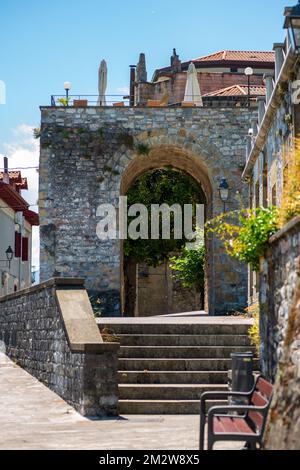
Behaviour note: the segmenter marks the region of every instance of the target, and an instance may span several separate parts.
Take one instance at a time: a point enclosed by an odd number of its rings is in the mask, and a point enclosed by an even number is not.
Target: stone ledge
[[[70,348],[73,353],[94,354],[98,355],[96,354],[114,353],[118,351],[120,347],[120,343],[112,343],[106,342],[108,343],[70,343]]]
[[[299,232],[300,230],[300,216],[297,216],[290,221],[281,229],[277,232],[269,239],[269,243],[272,244],[278,241],[286,236],[299,225]]]
[[[55,277],[41,283],[32,286],[4,296],[0,297],[0,303],[10,300],[15,299],[21,296],[37,292],[45,289],[51,287],[63,288],[66,289],[71,288],[84,289],[85,280],[82,278],[60,277]]]

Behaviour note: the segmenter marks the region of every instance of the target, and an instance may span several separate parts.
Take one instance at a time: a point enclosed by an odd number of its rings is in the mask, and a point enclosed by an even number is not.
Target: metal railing
[[[99,95],[85,94],[81,94],[79,95],[55,95],[51,95],[51,106],[56,107],[68,107],[66,106],[83,107],[98,106],[102,107],[106,106],[125,107],[129,107],[134,100],[130,95],[107,95],[99,97]],[[244,108],[248,107],[248,100],[246,96],[212,96],[208,97],[202,97],[203,107],[240,107]],[[153,106],[172,107],[184,107],[188,105],[184,102],[184,98],[180,101],[174,101],[167,104],[160,103],[159,105],[160,99],[146,99],[135,105],[135,107],[149,107]],[[251,99],[251,104],[255,102]],[[157,105],[153,103],[157,101]]]

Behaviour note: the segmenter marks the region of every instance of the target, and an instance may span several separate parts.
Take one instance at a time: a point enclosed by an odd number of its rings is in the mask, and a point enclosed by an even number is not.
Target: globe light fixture
[[[293,49],[299,54],[300,48],[300,0],[299,0],[297,5],[293,7],[287,7],[284,13],[285,17],[284,28],[288,30]]]
[[[68,102],[69,96],[69,92],[72,87],[71,83],[70,82],[66,82],[64,83],[64,87],[66,94],[66,99]]]

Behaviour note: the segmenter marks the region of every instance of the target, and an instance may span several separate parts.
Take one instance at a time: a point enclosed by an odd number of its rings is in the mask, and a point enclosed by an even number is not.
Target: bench
[[[206,392],[202,394],[200,404],[200,450],[204,450],[204,440],[205,426],[207,423],[208,433],[208,450],[212,450],[216,441],[237,441],[246,442],[249,449],[255,450],[257,445],[261,445],[273,392],[273,386],[262,376],[258,376],[255,382],[253,389],[248,393],[240,392]],[[247,405],[242,405],[216,406],[209,409],[206,415],[206,400],[211,399],[223,399],[229,397],[233,397],[247,400]]]

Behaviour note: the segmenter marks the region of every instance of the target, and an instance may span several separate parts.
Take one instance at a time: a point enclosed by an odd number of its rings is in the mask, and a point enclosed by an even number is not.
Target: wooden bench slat
[[[263,423],[263,417],[261,413],[254,411],[252,411],[248,413],[248,417],[260,431],[261,427],[262,429]]]
[[[259,391],[268,398],[270,398],[273,392],[273,388],[272,384],[271,384],[264,379],[263,378],[259,378],[257,384],[256,389]]]
[[[258,392],[254,392],[251,399],[251,404],[255,405],[253,406],[258,406],[262,407],[267,405],[268,404],[268,400],[259,393]]]
[[[233,418],[221,416],[215,416],[213,423],[213,429],[215,434],[238,434],[240,433],[245,434],[249,434],[253,435],[254,433],[244,418],[238,417]]]

